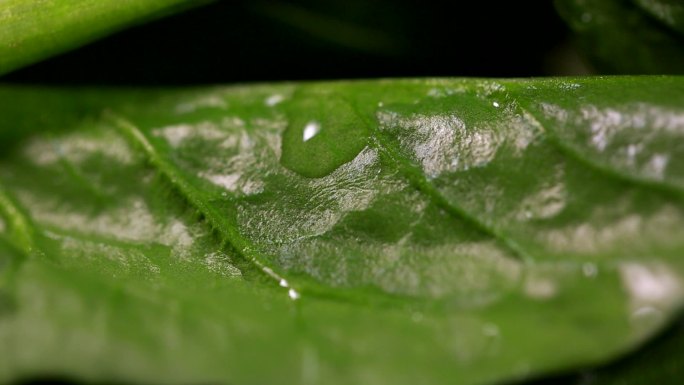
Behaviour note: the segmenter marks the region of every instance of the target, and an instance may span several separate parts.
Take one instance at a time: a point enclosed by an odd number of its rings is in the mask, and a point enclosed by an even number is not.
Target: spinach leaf
[[[82,380],[148,383],[373,383],[382,384],[449,383],[478,384],[508,381],[607,362],[641,345],[673,320],[684,301],[684,226],[683,187],[684,77],[622,77],[532,80],[431,79],[312,83],[149,90],[0,87],[0,134],[8,138],[0,164],[0,350],[0,382],[53,374]]]

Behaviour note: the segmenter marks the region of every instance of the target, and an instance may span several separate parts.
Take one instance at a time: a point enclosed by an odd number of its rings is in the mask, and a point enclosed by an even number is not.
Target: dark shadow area
[[[604,385],[679,384],[684,378],[684,359],[681,355],[681,347],[684,343],[684,320],[680,316],[677,321],[657,337],[650,341],[644,346],[614,362],[598,368],[577,372],[547,376],[538,380],[524,382],[517,385]]]
[[[281,1],[240,0],[218,2],[142,26],[133,28],[76,50],[6,75],[1,81],[19,83],[95,85],[173,85],[291,80],[442,76],[469,76],[494,77],[534,76],[583,71],[583,68],[564,68],[574,60],[568,50],[568,30],[553,8],[552,2],[452,2],[393,0],[334,0],[323,2],[312,0]]]

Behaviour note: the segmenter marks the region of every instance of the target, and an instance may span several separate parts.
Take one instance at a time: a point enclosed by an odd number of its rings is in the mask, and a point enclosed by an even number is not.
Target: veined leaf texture
[[[678,314],[684,297],[684,226],[683,187],[684,79],[676,76],[533,80],[430,79],[313,83],[154,90],[60,89],[3,86],[0,90],[0,137],[4,146],[0,169],[0,356],[0,381],[12,381],[38,375],[59,375],[79,380],[163,383],[270,383],[483,384],[524,379],[555,371],[602,363],[632,350],[664,327]]]

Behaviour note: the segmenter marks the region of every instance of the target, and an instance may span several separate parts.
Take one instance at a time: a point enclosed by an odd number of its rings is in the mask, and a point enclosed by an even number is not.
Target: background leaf
[[[3,0],[0,12],[0,75],[70,49],[75,48],[129,26],[158,17],[192,6],[200,5],[206,1],[169,0],[52,0],[39,2],[23,0]]]
[[[580,70],[570,68],[578,59],[567,43],[567,29],[550,2],[534,3],[502,3],[494,7],[484,3],[427,1],[420,4],[410,0],[378,0],[371,2],[360,0],[235,0],[216,2],[120,32],[76,50],[4,76],[4,81],[30,84],[85,85],[177,85],[220,84],[308,79],[373,78],[425,76],[528,76],[578,74]],[[482,31],[477,39],[467,38],[474,31]],[[356,36],[365,35],[362,45],[358,46]],[[374,49],[363,49],[371,41]]]
[[[675,0],[634,0],[636,4],[646,11],[660,22],[668,26],[681,35],[684,34],[684,4]]]
[[[560,14],[576,34],[578,44],[601,73],[610,74],[681,74],[684,70],[684,35],[682,35],[682,6],[678,1],[653,0],[556,0],[555,4]]]
[[[2,267],[0,327],[1,381],[40,376],[63,376],[85,381],[191,383],[487,383],[517,380],[554,371],[603,363],[634,349],[671,322],[684,300],[684,266],[680,259],[684,238],[680,155],[684,79],[677,77],[627,77],[517,81],[438,79],[267,85],[243,87],[135,91],[4,87],[0,92],[0,133],[16,132],[0,166],[0,252]]]

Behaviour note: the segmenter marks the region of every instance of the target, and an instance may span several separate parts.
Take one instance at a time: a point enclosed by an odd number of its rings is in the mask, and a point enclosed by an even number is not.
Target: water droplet
[[[266,99],[264,103],[268,106],[272,106],[271,107],[276,105],[284,100],[284,98],[282,95],[278,94],[273,94]]]
[[[303,141],[305,142],[309,140],[315,136],[319,132],[321,127],[319,123],[315,121],[310,121],[305,125],[303,133]]]
[[[296,300],[300,298],[300,294],[295,290],[293,289],[289,289],[288,294],[289,298],[293,300]]]
[[[495,102],[492,103],[494,107],[498,108],[499,106],[500,108],[500,104],[499,103],[495,101]]]
[[[338,95],[313,89],[296,93],[293,98],[283,104],[289,119],[288,127],[283,134],[281,164],[287,168],[309,178],[316,178],[326,176],[342,165],[354,159],[359,152],[366,146],[368,138],[368,127],[355,110],[348,102]]]
[[[287,287],[289,286],[287,281],[285,279],[281,279],[279,283],[280,286],[283,287]]]

